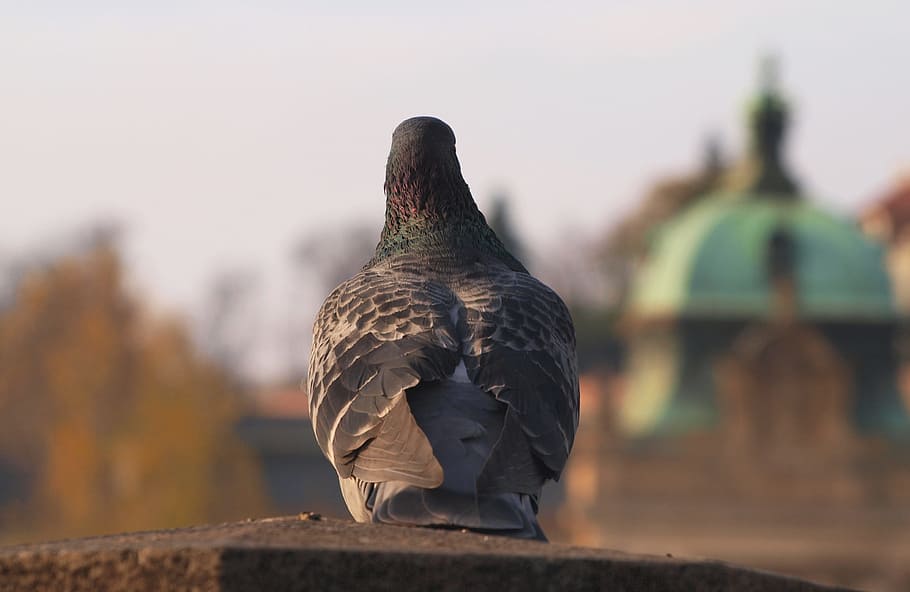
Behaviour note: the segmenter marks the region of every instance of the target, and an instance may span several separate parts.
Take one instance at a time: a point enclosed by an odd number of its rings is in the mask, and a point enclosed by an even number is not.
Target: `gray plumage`
[[[318,443],[338,473],[345,501],[355,520],[463,528],[530,538],[544,538],[535,516],[543,481],[558,478],[570,452],[578,420],[578,392],[574,330],[566,306],[556,294],[532,276],[505,249],[486,224],[462,178],[454,148],[456,139],[446,124],[433,118],[416,118],[404,122],[395,130],[386,176],[387,219],[375,256],[361,272],[332,291],[317,316],[308,379],[311,415]]]

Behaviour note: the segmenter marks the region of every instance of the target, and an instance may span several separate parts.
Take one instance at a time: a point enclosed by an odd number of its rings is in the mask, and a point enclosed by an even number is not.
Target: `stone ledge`
[[[454,590],[609,590],[613,591],[768,590],[795,591],[836,590],[825,586],[712,561],[632,555],[611,551],[516,540],[456,531],[360,524],[308,515],[162,531],[145,532],[0,548],[0,591],[52,590],[65,591],[251,591]]]

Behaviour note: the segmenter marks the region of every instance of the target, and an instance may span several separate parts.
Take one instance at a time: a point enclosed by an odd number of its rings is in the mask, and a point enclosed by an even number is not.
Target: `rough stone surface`
[[[0,548],[0,592],[34,590],[83,591],[229,591],[442,590],[567,590],[656,591],[766,590],[797,591],[835,590],[829,587],[713,561],[632,555],[611,551],[508,539],[465,532],[362,524],[305,515],[163,531],[145,532]]]

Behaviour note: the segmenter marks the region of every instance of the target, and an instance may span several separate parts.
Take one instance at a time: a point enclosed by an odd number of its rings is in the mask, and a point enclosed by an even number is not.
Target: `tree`
[[[258,278],[253,271],[241,269],[229,269],[216,274],[210,285],[203,322],[201,339],[204,350],[218,365],[228,373],[232,381],[239,389],[246,381],[244,372],[249,370],[248,357],[256,335],[258,320],[254,301],[259,287]]]
[[[241,396],[233,390],[223,371],[196,351],[182,322],[148,317],[135,297],[125,291],[122,264],[112,240],[102,239],[80,251],[61,256],[24,274],[8,306],[0,312],[0,464],[24,484],[22,499],[0,500],[0,520],[21,539],[80,535],[140,528],[166,527],[256,514],[265,508],[255,465],[232,432],[233,423],[243,409]]]
[[[509,198],[504,194],[495,194],[491,201],[491,208],[488,223],[510,253],[527,267],[529,266],[524,246],[514,227]]]

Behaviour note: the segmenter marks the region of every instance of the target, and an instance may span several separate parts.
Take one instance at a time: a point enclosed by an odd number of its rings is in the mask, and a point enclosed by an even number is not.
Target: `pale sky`
[[[455,129],[463,172],[482,208],[494,190],[507,190],[522,234],[539,252],[571,235],[600,232],[631,206],[655,175],[684,171],[697,164],[705,135],[718,133],[728,153],[740,152],[744,105],[754,91],[758,58],[771,51],[781,62],[781,86],[795,108],[788,159],[815,200],[845,214],[854,212],[910,165],[910,40],[910,4],[904,1],[596,2],[450,2],[444,10],[425,2],[321,2],[0,0],[0,253],[21,252],[100,217],[118,219],[126,225],[125,247],[136,287],[157,307],[198,314],[206,284],[218,269],[235,264],[262,271],[266,325],[280,326],[289,294],[288,250],[302,236],[316,228],[345,228],[355,219],[374,225],[377,238],[383,211],[382,183],[391,130],[405,117],[428,114],[443,118]]]

